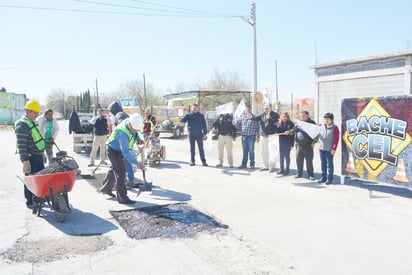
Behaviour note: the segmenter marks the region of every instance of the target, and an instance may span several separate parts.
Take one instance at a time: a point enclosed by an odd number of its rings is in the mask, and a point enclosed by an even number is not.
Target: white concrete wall
[[[332,112],[335,117],[335,123],[341,131],[341,103],[344,98],[373,97],[396,95],[408,95],[412,94],[412,79],[411,75],[412,69],[412,56],[407,56],[405,66],[394,68],[348,73],[339,74],[320,77],[316,77],[315,82],[315,112],[314,119],[319,123],[323,123],[323,115],[327,112]],[[339,145],[338,152],[335,158],[335,174],[341,174],[341,163],[337,160],[341,160],[340,147]]]

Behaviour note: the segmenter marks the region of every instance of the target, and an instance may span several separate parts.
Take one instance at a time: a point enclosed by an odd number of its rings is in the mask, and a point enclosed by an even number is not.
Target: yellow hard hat
[[[24,109],[33,111],[39,113],[41,109],[41,107],[38,101],[34,100],[31,100],[27,101],[27,102],[24,108]]]

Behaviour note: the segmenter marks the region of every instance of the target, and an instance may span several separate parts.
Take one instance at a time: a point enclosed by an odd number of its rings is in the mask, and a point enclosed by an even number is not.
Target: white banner
[[[212,140],[213,134],[211,129],[207,135],[207,138],[205,144],[205,146],[204,146],[207,151],[210,152],[212,149],[213,143],[212,145]]]
[[[295,125],[296,125],[304,131],[313,139],[317,137],[320,133],[322,129],[322,126],[317,125],[298,120],[295,120]]]
[[[268,136],[269,152],[269,162],[270,164],[278,162],[280,158],[279,155],[279,136],[274,134]]]
[[[233,102],[229,102],[229,103],[224,104],[216,107],[216,111],[218,115],[223,114],[232,114],[233,112]]]
[[[236,119],[238,119],[243,113],[246,109],[246,106],[243,99],[242,99],[240,103],[239,104],[236,109],[233,117]]]

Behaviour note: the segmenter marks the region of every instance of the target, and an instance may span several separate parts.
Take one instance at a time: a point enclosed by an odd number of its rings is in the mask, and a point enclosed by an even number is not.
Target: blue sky
[[[165,94],[182,85],[188,90],[193,90],[193,83],[210,79],[215,69],[223,72],[234,71],[240,74],[252,88],[252,27],[239,16],[249,16],[252,2],[242,0],[206,1],[172,0],[168,1],[108,0],[81,1],[67,0],[0,0],[1,24],[0,87],[4,86],[10,92],[26,93],[28,97],[44,101],[52,89],[62,88],[74,94],[87,90],[93,91],[96,77],[99,83],[99,92],[106,94],[118,90],[122,83],[142,78],[143,73],[159,94]],[[367,56],[378,55],[408,50],[412,50],[412,37],[411,18],[412,2],[403,0],[381,1],[360,1],[292,0],[262,1],[256,0],[257,24],[258,90],[275,90],[275,59],[278,65],[278,84],[280,100],[289,103],[292,93],[295,98],[314,97],[314,72],[310,67],[316,63],[320,64]],[[222,15],[218,17],[169,16],[173,11],[188,12],[189,9]],[[127,14],[57,11],[48,9],[61,9],[136,13]],[[168,10],[160,16],[152,16],[160,13],[152,9]],[[22,8],[5,7],[10,5]],[[122,4],[129,7],[117,7]]]

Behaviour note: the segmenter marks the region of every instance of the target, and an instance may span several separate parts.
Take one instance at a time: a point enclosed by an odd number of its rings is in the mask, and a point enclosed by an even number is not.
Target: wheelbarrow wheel
[[[63,195],[61,194],[57,194],[55,195],[54,196],[53,207],[55,215],[55,218],[60,222],[64,222],[66,219],[69,212],[69,209],[66,201]]]

